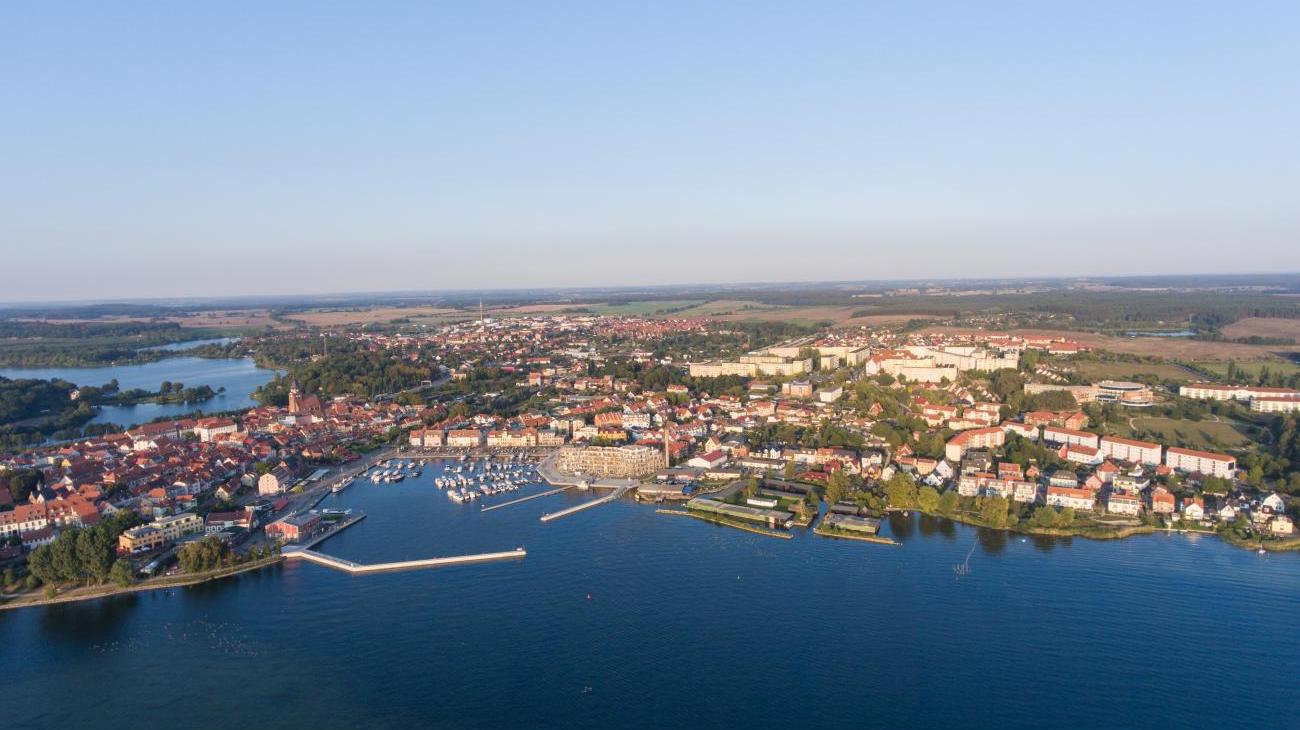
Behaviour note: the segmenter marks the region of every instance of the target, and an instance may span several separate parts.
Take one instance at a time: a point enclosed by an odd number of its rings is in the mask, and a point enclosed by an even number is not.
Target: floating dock
[[[526,557],[526,551],[521,547],[510,551],[447,557],[422,559],[371,564],[362,564],[326,555],[307,549],[286,549],[283,554],[285,559],[297,559],[304,560],[352,574],[362,574],[445,567],[478,563],[520,559]]]

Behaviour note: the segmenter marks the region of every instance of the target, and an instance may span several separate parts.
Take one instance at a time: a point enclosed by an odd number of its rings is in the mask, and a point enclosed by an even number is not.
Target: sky
[[[897,2],[468,2],[41,2],[0,4],[0,272],[0,302],[362,291],[920,278],[1300,271],[1300,4],[1293,2]]]

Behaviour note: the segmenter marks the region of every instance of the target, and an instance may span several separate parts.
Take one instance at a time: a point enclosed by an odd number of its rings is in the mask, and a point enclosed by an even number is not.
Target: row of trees
[[[140,517],[132,511],[120,511],[91,527],[65,529],[49,544],[36,548],[28,558],[29,571],[44,583],[52,585],[75,583],[89,585],[100,584],[109,579],[115,563],[117,538],[123,531],[140,523]]]
[[[215,569],[223,565],[229,560],[231,552],[229,546],[223,541],[215,537],[207,537],[186,545],[177,551],[177,559],[180,566],[184,571],[192,573],[202,572]]]

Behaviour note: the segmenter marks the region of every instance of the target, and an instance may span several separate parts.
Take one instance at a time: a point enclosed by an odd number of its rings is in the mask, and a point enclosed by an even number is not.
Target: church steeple
[[[296,414],[301,411],[301,394],[297,380],[294,378],[291,383],[291,386],[288,393],[288,408],[290,413]]]

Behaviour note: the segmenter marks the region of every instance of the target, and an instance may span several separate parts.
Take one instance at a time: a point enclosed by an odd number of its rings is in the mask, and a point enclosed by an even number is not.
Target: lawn
[[[1195,421],[1164,418],[1138,417],[1133,419],[1136,437],[1147,437],[1169,446],[1215,451],[1224,449],[1237,448],[1247,444],[1251,441],[1230,423],[1222,421]]]
[[[1271,373],[1289,375],[1300,372],[1300,364],[1288,360],[1278,359],[1268,360],[1237,361],[1236,365],[1239,370],[1251,376],[1257,376],[1263,368],[1267,368]],[[1195,365],[1215,374],[1221,377],[1226,377],[1229,362],[1223,361],[1214,361],[1212,362],[1196,362]]]
[[[1154,376],[1162,380],[1191,381],[1197,379],[1194,374],[1175,364],[1169,363],[1092,362],[1084,361],[1075,364],[1076,369],[1082,376],[1091,381],[1107,379],[1130,380],[1143,375]]]

